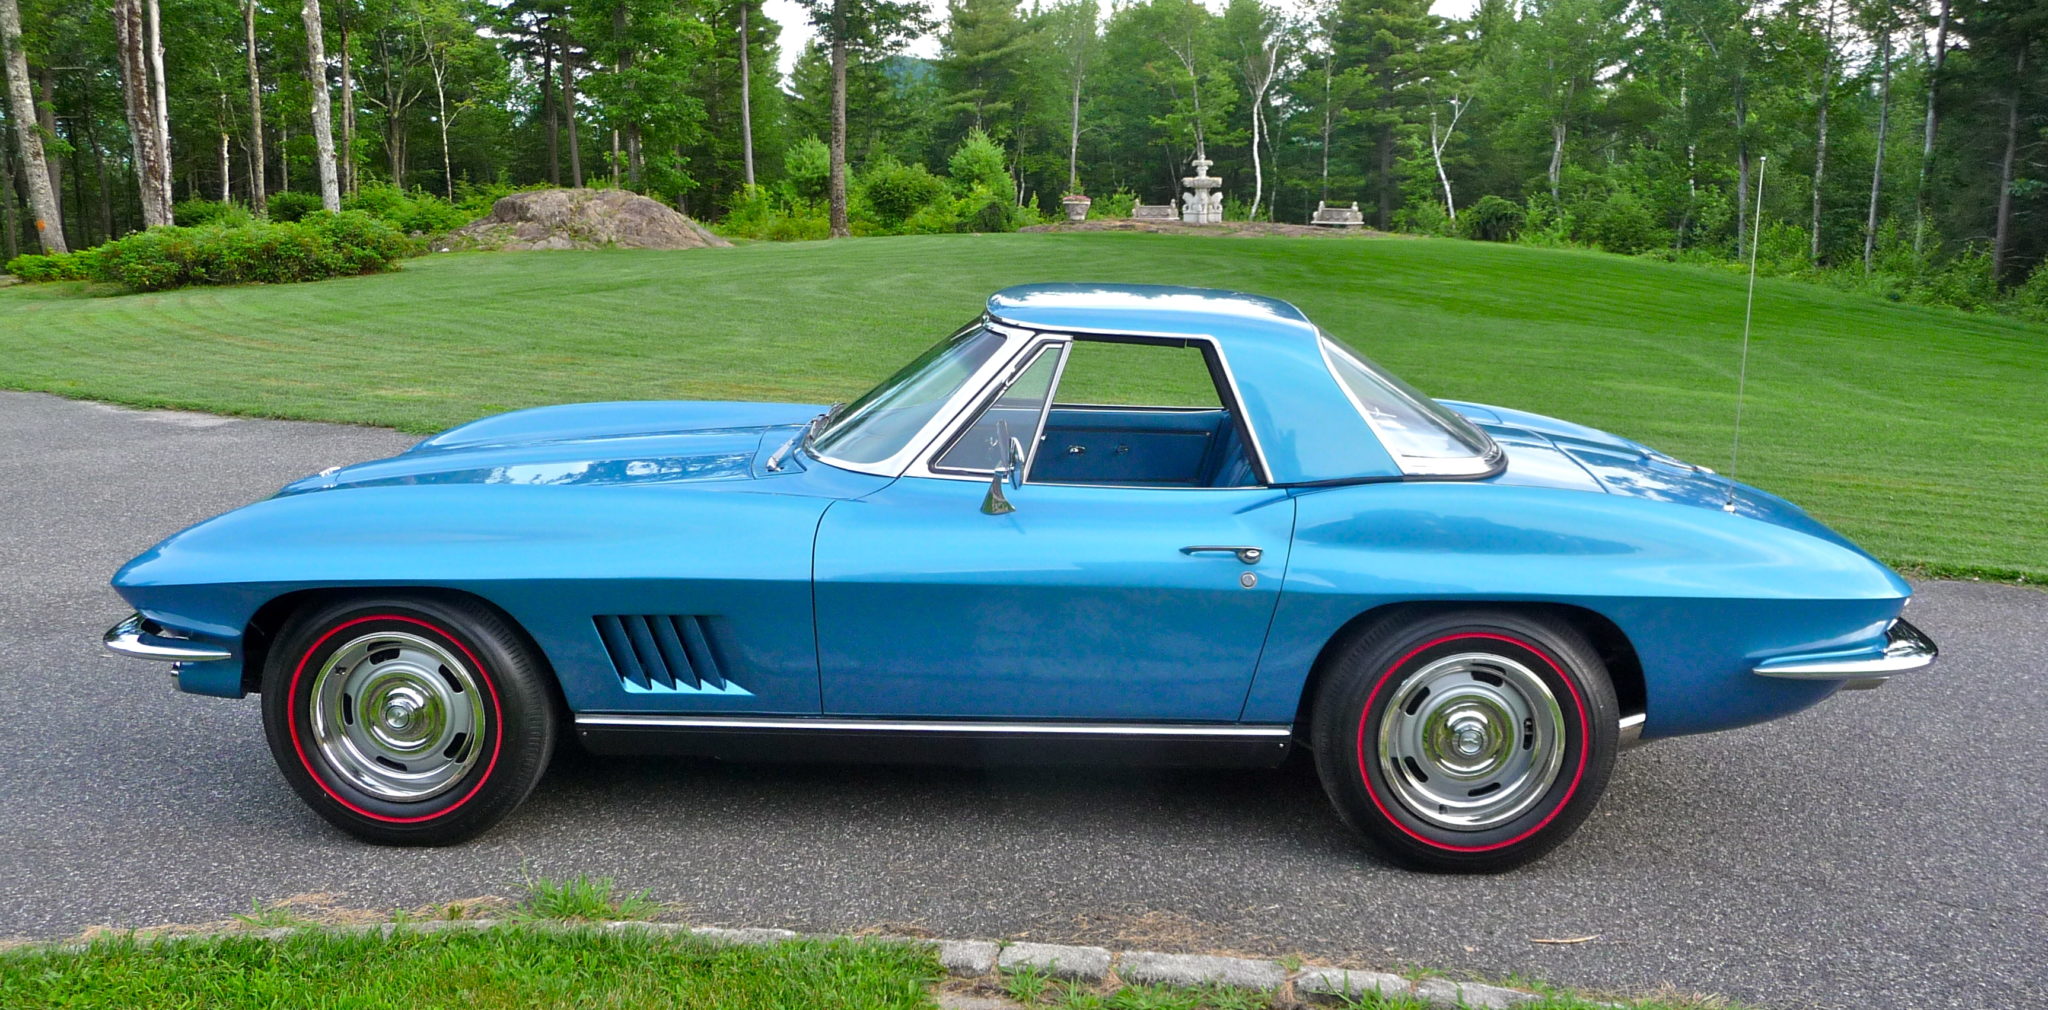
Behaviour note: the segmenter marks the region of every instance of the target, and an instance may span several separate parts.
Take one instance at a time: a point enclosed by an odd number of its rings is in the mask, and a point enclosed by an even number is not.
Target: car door
[[[873,494],[832,504],[821,521],[816,540],[814,578],[823,708],[827,715],[912,717],[1148,721],[1235,721],[1243,708],[1283,580],[1295,516],[1289,493],[1265,487],[1127,486],[1027,482],[1006,492],[1014,511],[992,515],[983,509],[990,478],[947,473],[953,453],[941,449],[930,463]],[[1036,447],[1061,362],[1040,354],[955,437],[952,446],[972,456],[998,422]]]

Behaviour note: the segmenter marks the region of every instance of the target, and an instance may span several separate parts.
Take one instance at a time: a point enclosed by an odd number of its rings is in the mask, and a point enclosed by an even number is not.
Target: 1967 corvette
[[[1076,284],[1017,287],[995,293],[980,316],[845,407],[733,402],[618,402],[546,407],[493,416],[435,435],[396,457],[323,472],[168,538],[120,569],[112,584],[139,611],[105,636],[116,653],[172,662],[179,689],[230,698],[260,691],[269,746],[290,785],[324,818],[362,839],[399,844],[452,844],[490,828],[530,794],[563,734],[596,751],[869,759],[1095,760],[1272,765],[1305,746],[1341,819],[1396,862],[1434,870],[1500,870],[1540,857],[1588,816],[1626,743],[1767,721],[1934,661],[1935,645],[1901,617],[1911,588],[1885,566],[1790,503],[1609,433],[1502,407],[1432,400],[1324,334],[1291,304],[1249,295],[1187,288]]]

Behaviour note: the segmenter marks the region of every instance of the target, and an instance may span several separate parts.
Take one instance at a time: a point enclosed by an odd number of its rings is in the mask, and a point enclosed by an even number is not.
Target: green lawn
[[[299,285],[86,298],[74,285],[0,289],[0,385],[125,403],[386,425],[422,433],[505,408],[566,401],[651,397],[828,400],[849,398],[976,311],[987,293],[1006,284],[1048,280],[1183,282],[1243,289],[1295,301],[1326,329],[1436,395],[1505,404],[1601,426],[1702,464],[1727,469],[1744,286],[1741,275],[1608,256],[1451,241],[1233,239],[1101,233],[887,238],[694,251],[444,255],[411,262],[399,274]],[[2048,327],[1883,301],[1793,282],[1763,281],[1758,292],[1740,477],[1794,499],[1894,564],[1936,572],[2048,581]]]

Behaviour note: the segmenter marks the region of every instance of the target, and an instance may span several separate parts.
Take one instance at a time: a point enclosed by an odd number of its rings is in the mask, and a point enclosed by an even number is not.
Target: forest
[[[1429,0],[1023,0],[798,0],[813,40],[782,75],[778,25],[752,0],[0,0],[6,102],[0,104],[0,255],[87,248],[144,228],[218,217],[225,204],[258,218],[377,203],[476,209],[513,188],[541,185],[630,187],[739,236],[782,238],[1008,228],[1057,216],[1063,195],[1089,194],[1099,216],[1172,199],[1198,150],[1225,181],[1227,218],[1303,223],[1320,203],[1353,203],[1376,229],[1578,246],[1691,261],[1746,262],[1928,300],[1981,308],[2023,290],[2048,307],[2048,3],[2018,0],[1482,0],[1465,19],[1432,15]],[[909,55],[917,39],[936,40],[935,58]]]

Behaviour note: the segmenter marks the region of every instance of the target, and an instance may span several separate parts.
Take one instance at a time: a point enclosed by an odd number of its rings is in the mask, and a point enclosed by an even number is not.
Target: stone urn
[[[1062,197],[1062,204],[1066,218],[1070,222],[1080,222],[1085,220],[1092,201],[1088,196],[1079,194],[1072,194]]]

